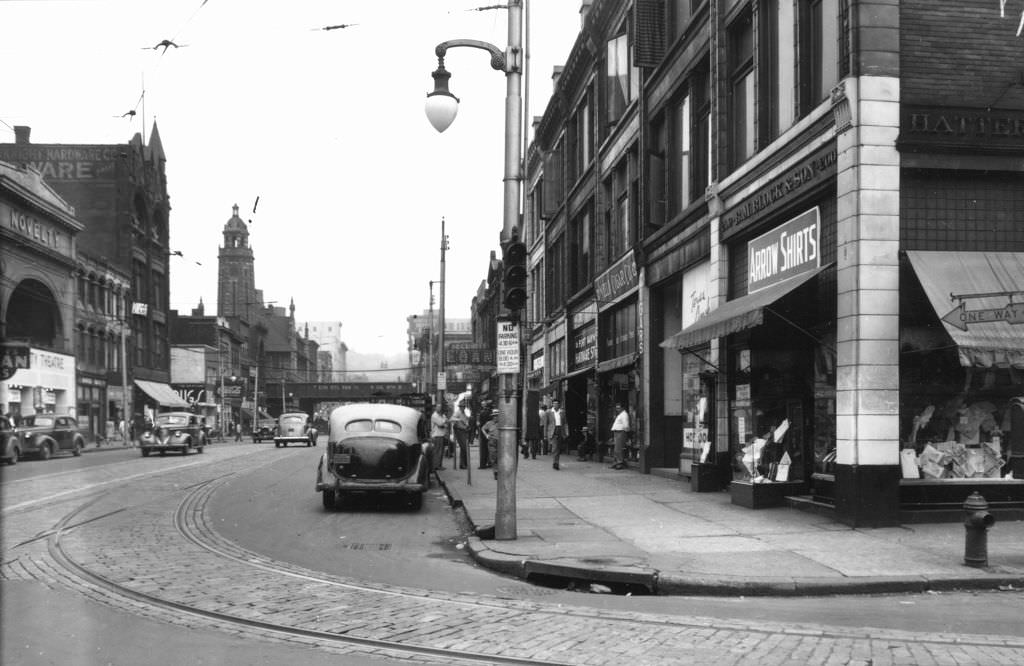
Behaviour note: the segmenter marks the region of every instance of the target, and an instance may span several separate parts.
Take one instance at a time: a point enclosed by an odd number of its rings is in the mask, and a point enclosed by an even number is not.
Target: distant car
[[[276,431],[276,421],[273,419],[259,419],[256,426],[253,431],[252,438],[254,443],[258,443],[264,440],[274,439]]]
[[[80,455],[85,446],[85,438],[74,417],[49,414],[35,414],[21,417],[20,421],[14,429],[21,441],[21,453],[35,456],[45,461],[59,452],[69,452],[76,456]]]
[[[421,439],[420,421],[423,417],[419,410],[399,405],[359,403],[338,407],[332,411],[329,420],[327,451],[321,456],[317,472],[316,490],[322,493],[323,507],[329,510],[341,505],[345,497],[354,494],[401,495],[415,511],[422,506],[423,495],[429,486],[430,443]]]
[[[152,452],[157,451],[162,455],[169,451],[177,451],[186,456],[192,449],[201,454],[208,443],[208,437],[197,415],[187,412],[166,412],[157,415],[152,426],[144,431],[140,437],[138,443],[143,457],[149,456]]]
[[[0,459],[10,465],[16,465],[21,454],[22,447],[21,440],[18,434],[15,430],[12,422],[7,416],[0,416]]]
[[[279,418],[277,431],[274,437],[275,447],[287,447],[289,443],[305,444],[307,447],[316,445],[317,430],[313,428],[311,419],[307,414],[300,412],[282,414]]]

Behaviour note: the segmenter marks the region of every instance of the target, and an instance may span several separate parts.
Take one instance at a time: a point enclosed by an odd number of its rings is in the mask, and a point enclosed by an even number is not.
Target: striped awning
[[[1024,253],[1000,252],[907,251],[907,256],[936,314],[958,349],[960,364],[965,367],[1010,367],[1024,370]]]
[[[135,384],[152,399],[159,405],[163,407],[182,408],[189,408],[189,403],[182,398],[170,385],[163,383],[136,379]]]

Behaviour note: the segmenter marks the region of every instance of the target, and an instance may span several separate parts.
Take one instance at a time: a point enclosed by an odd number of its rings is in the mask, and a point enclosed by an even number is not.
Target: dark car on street
[[[346,497],[358,494],[401,496],[414,511],[422,506],[423,495],[429,486],[430,443],[421,437],[420,421],[423,417],[421,411],[401,405],[359,403],[341,406],[333,410],[329,419],[327,449],[321,457],[317,472],[316,490],[322,493],[323,507],[329,510],[340,506]]]
[[[307,414],[300,412],[282,414],[278,420],[277,431],[274,437],[275,447],[287,447],[289,443],[296,444],[304,444],[308,446],[316,446],[317,431],[312,426],[311,418]]]
[[[0,460],[10,465],[17,464],[21,454],[22,448],[20,437],[14,428],[13,422],[7,416],[0,416]]]
[[[44,461],[58,453],[69,452],[76,456],[80,455],[86,444],[85,438],[74,417],[49,414],[35,414],[21,417],[15,429],[21,441],[21,455],[34,455]]]
[[[176,451],[186,456],[192,449],[199,453],[204,453],[204,448],[208,443],[208,436],[198,416],[188,412],[166,412],[157,415],[152,425],[141,434],[138,443],[143,457],[147,457],[153,452],[158,452],[163,455],[170,451]]]
[[[259,443],[263,440],[268,440],[273,439],[276,433],[276,420],[271,418],[259,418],[253,428],[252,439],[254,443]]]

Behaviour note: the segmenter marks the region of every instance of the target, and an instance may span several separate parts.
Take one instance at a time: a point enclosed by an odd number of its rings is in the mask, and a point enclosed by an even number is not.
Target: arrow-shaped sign
[[[975,310],[966,310],[965,304],[961,303],[959,306],[942,317],[943,321],[963,331],[967,330],[970,324],[1005,322],[1013,325],[1024,324],[1024,303],[1008,303],[1004,308],[998,308]]]

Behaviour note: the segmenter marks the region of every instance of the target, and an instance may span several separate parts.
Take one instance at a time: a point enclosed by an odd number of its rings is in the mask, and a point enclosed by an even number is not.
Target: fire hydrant
[[[987,530],[995,523],[995,518],[988,511],[988,503],[978,492],[974,492],[966,500],[963,505],[965,513],[964,523],[966,532],[964,560],[965,565],[973,567],[984,567],[988,566],[987,545]]]

